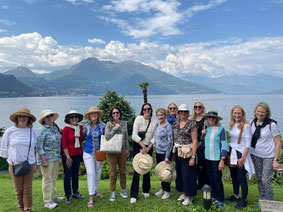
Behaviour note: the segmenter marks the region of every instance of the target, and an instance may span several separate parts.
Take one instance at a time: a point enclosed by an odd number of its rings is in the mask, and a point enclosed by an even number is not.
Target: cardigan
[[[96,128],[94,130],[93,124],[89,123],[86,123],[83,127],[83,134],[86,139],[84,151],[85,152],[89,154],[93,154],[94,155],[95,153],[93,145],[93,138],[94,136],[95,146],[96,150],[100,150],[101,140],[101,134],[102,136],[105,132],[105,124],[101,122],[96,124]],[[93,136],[92,138],[91,128],[92,127]]]
[[[168,122],[163,126],[159,126],[159,123],[154,133],[155,138],[155,142],[156,152],[159,154],[165,154],[165,158],[169,159],[170,154],[172,149],[173,139],[173,133],[171,124]]]
[[[80,147],[76,148],[75,147],[75,139],[74,130],[68,126],[65,126],[62,132],[62,149],[68,149],[70,157],[71,156],[81,155],[82,153],[82,149],[83,131],[83,127],[84,126],[80,125],[80,135],[79,139],[80,143]],[[64,150],[63,152],[62,150],[62,155],[65,156]]]

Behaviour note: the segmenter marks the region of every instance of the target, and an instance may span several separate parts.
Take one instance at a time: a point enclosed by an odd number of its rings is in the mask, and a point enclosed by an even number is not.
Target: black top
[[[197,126],[198,128],[197,127],[198,136],[198,140],[200,143],[201,139],[201,132],[204,126],[205,117],[204,119],[203,117],[200,121],[196,121]]]

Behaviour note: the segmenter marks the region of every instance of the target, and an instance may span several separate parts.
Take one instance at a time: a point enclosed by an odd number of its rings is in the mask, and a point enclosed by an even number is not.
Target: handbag
[[[230,163],[231,157],[231,151],[232,151],[230,146],[229,152],[227,152],[226,160],[225,161],[225,165],[229,166],[227,167],[236,168],[237,166],[237,164],[232,164]],[[240,130],[240,133],[237,144],[240,144],[241,138],[242,138],[243,128]]]
[[[151,119],[150,119],[146,129],[146,131],[144,131],[138,132],[138,135],[141,139],[141,141],[145,139],[147,131],[151,122]]]
[[[178,148],[178,157],[185,158],[183,159],[190,158],[192,155],[192,144],[185,144],[187,145],[182,145],[179,147]]]
[[[31,169],[30,165],[28,161],[30,149],[31,143],[31,127],[30,130],[30,140],[28,153],[27,160],[19,164],[12,164],[13,172],[14,176],[19,177],[17,176],[22,176],[28,174],[31,170]]]
[[[103,136],[102,134],[101,139],[101,145],[100,150],[101,152],[112,153],[121,153],[122,150],[123,136],[122,134],[115,134],[111,139],[107,140],[104,134]]]
[[[101,150],[96,150],[95,146],[95,142],[94,137],[92,130],[92,126],[90,127],[92,136],[93,144],[96,155],[96,161],[101,161],[99,162],[106,160],[106,153],[99,151]]]

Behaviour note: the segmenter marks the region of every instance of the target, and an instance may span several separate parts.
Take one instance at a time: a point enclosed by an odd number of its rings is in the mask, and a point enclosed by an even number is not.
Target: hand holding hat
[[[145,174],[149,172],[151,170],[153,163],[152,157],[148,154],[145,154],[139,153],[137,154],[136,154],[133,160],[133,167],[136,172],[140,174]]]

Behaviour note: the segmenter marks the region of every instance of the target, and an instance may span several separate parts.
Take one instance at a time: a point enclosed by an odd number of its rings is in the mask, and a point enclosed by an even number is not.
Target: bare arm
[[[279,163],[280,162],[276,161],[276,159],[280,159],[279,158],[281,147],[280,135],[278,135],[273,138],[275,145],[275,152],[274,159],[275,159],[273,162],[273,168],[276,172],[277,171],[279,167]]]

